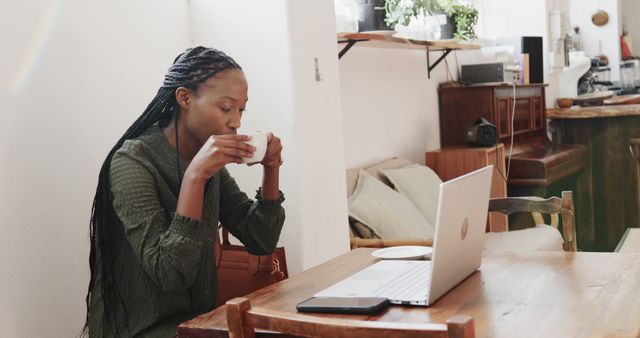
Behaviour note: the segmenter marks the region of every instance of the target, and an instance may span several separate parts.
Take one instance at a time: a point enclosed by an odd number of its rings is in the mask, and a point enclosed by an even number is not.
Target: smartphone
[[[303,312],[339,313],[356,314],[374,314],[379,312],[389,305],[389,301],[387,298],[373,297],[312,297],[300,303],[296,307],[298,311]]]

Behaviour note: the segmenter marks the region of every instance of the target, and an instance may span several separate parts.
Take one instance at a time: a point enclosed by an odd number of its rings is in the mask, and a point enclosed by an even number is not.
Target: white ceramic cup
[[[269,132],[257,132],[250,134],[246,134],[252,137],[249,141],[245,142],[255,147],[254,156],[249,158],[243,158],[242,163],[247,163],[245,164],[261,162],[263,160],[266,153],[268,142],[268,138]]]

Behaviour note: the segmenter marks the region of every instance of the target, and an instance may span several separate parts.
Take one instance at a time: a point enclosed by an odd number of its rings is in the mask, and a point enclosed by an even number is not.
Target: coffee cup
[[[268,138],[269,132],[257,132],[250,134],[246,134],[252,137],[246,143],[255,147],[255,150],[253,156],[249,158],[243,158],[242,162],[247,164],[260,162],[263,160],[266,153],[268,142]]]

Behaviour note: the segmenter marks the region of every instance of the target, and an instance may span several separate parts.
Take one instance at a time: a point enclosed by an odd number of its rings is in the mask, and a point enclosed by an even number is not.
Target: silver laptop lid
[[[451,180],[441,183],[440,187],[433,247],[431,281],[427,304],[431,304],[474,272],[480,267],[488,209],[493,165],[483,168]]]

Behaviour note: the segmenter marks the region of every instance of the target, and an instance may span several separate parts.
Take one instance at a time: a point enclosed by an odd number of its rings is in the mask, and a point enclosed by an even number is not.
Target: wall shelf
[[[339,59],[343,57],[356,43],[366,43],[367,46],[375,47],[407,49],[422,50],[426,50],[428,70],[428,78],[431,72],[452,50],[459,50],[480,49],[478,45],[465,43],[461,43],[455,40],[435,40],[431,41],[425,40],[418,40],[393,36],[396,31],[376,31],[374,32],[350,33],[339,33],[337,36],[337,42],[345,45],[338,55]],[[442,55],[431,65],[430,52],[441,51]]]

